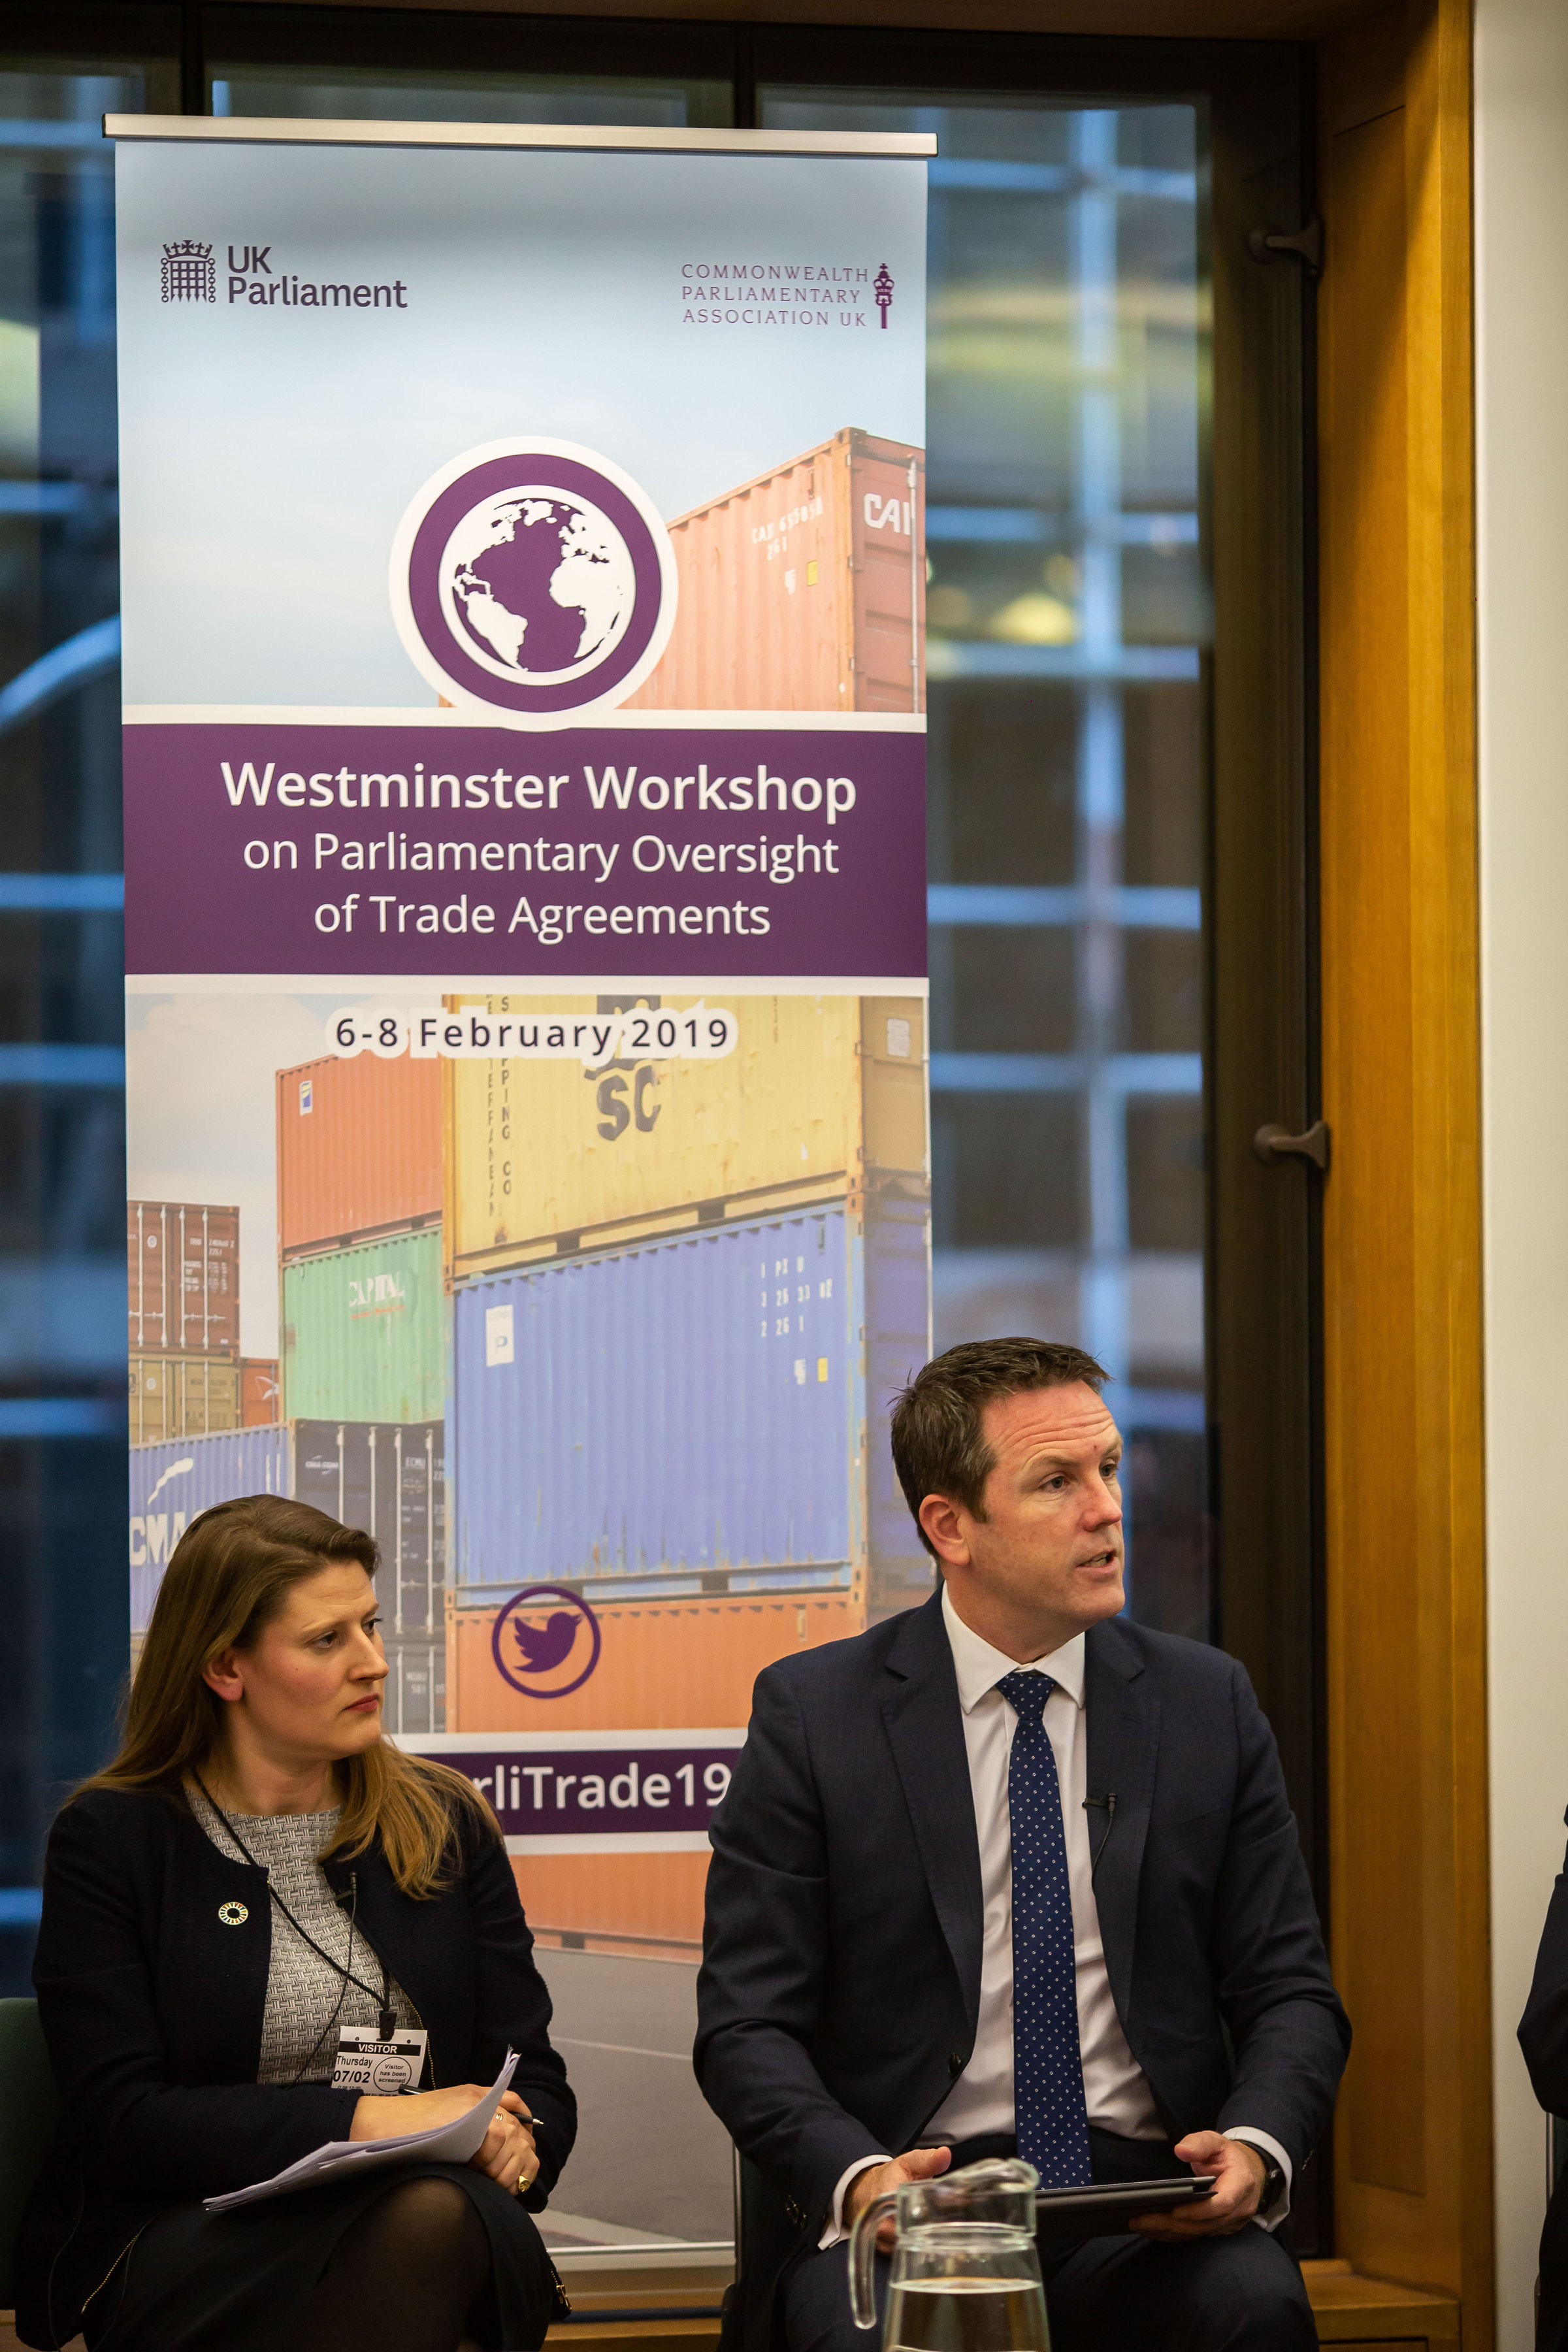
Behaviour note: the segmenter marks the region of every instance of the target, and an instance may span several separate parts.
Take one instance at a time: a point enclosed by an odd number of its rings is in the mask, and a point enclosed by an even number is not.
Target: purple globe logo
[[[447,699],[522,727],[552,729],[623,702],[650,673],[667,645],[675,613],[677,574],[668,532],[645,492],[608,459],[574,444],[533,438],[489,444],[452,461],[422,488],[402,520],[393,551],[391,589],[399,636],[422,676]]]

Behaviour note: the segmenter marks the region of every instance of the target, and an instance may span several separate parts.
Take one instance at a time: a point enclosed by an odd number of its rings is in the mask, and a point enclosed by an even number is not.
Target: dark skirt
[[[467,2193],[487,2232],[491,2254],[491,2289],[469,2324],[484,2352],[536,2352],[550,2324],[566,2309],[555,2272],[532,2218],[511,2194],[471,2167],[413,2163],[356,2182],[329,2185],[210,2216],[197,2201],[169,2208],[143,2229],[86,2308],[82,2330],[92,2352],[277,2352],[326,2269],[341,2237],[380,2196],[412,2179],[433,2176],[453,2180]]]

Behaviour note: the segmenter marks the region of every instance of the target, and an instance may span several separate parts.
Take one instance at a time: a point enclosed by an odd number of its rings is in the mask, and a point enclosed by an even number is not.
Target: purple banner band
[[[737,1751],[734,1748],[680,1747],[537,1749],[507,1753],[487,1748],[480,1735],[470,1752],[442,1747],[439,1760],[473,1780],[493,1806],[508,1836],[622,1834],[665,1832],[706,1832],[729,1783]]]
[[[391,976],[637,974],[655,971],[782,978],[858,974],[907,978],[925,973],[924,740],[917,733],[706,725],[523,731],[497,728],[289,724],[240,721],[134,724],[124,730],[127,963],[130,973],[384,973]]]

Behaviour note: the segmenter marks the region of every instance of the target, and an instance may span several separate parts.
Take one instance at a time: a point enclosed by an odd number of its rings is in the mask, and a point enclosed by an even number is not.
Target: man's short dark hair
[[[957,1345],[928,1363],[896,1398],[890,1423],[894,1465],[924,1548],[936,1556],[918,1516],[924,1497],[935,1493],[963,1506],[973,1517],[984,1518],[983,1492],[995,1458],[983,1436],[982,1418],[988,1404],[1021,1392],[1083,1382],[1099,1393],[1109,1375],[1090,1355],[1077,1347],[1026,1338],[1005,1338]]]

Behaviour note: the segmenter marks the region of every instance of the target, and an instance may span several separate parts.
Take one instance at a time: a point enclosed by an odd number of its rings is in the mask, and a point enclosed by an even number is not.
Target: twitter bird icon
[[[534,1585],[513,1595],[498,1614],[491,1630],[491,1646],[495,1665],[506,1682],[525,1697],[542,1700],[560,1698],[581,1687],[599,1664],[603,1640],[602,1627],[588,1602],[567,1586]]]
[[[552,1612],[542,1627],[518,1618],[512,1621],[513,1633],[523,1671],[541,1675],[562,1664],[571,1652],[582,1620],[574,1612],[561,1609]]]

